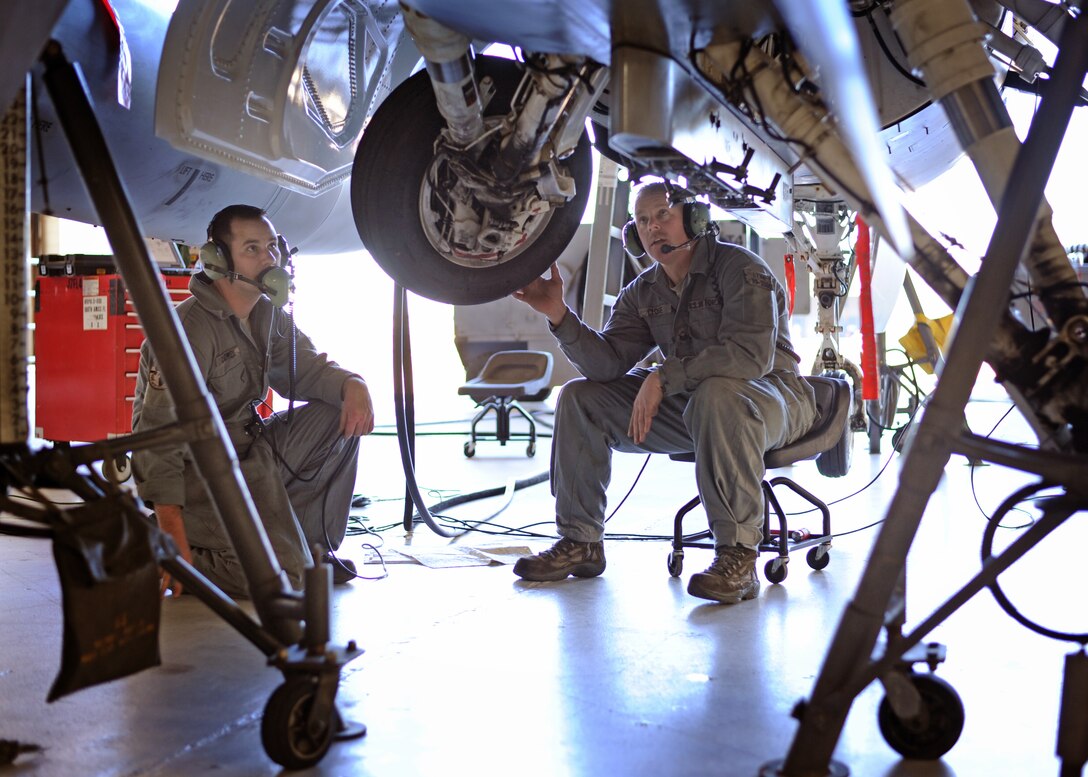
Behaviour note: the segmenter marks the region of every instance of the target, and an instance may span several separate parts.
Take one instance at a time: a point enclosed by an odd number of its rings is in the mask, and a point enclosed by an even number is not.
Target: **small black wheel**
[[[104,476],[113,483],[117,485],[123,484],[132,477],[132,462],[130,457],[124,454],[115,457],[103,459],[102,466],[102,471]]]
[[[910,679],[921,695],[921,710],[917,720],[909,721],[901,720],[895,713],[887,697],[882,700],[878,710],[878,722],[881,733],[890,747],[904,757],[912,759],[933,760],[939,759],[957,743],[964,725],[965,714],[962,702],[958,694],[950,684],[933,674],[911,674]]]
[[[465,456],[469,458],[473,457],[475,453],[475,445],[471,442],[466,442],[463,448]]]
[[[820,552],[825,546],[818,546],[810,549],[806,556],[807,563],[813,570],[821,570],[827,567],[830,562],[830,548],[824,549],[823,553]]]
[[[535,441],[532,441],[527,444],[526,455],[529,457],[534,457],[536,450],[536,446]]]
[[[670,552],[668,559],[668,570],[671,577],[678,577],[682,574],[684,557],[682,552]]]
[[[780,583],[786,579],[788,572],[788,566],[784,563],[778,564],[779,559],[777,557],[767,562],[764,568],[765,575],[769,582],[776,584]]]
[[[316,690],[316,683],[311,678],[292,678],[278,687],[269,698],[264,710],[261,726],[261,742],[268,756],[274,761],[287,769],[303,769],[317,764],[324,756],[332,743],[335,732],[334,717],[330,714],[328,721],[323,721],[318,731],[310,731],[307,725]]]

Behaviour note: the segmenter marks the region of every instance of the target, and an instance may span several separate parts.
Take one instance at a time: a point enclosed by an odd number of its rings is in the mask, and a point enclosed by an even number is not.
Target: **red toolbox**
[[[35,356],[35,436],[53,442],[86,442],[129,433],[140,350],[145,336],[120,276],[112,269],[112,257],[102,256],[73,262],[73,257],[41,257],[36,285],[34,346]],[[189,297],[188,284],[193,271],[178,267],[161,270],[173,304]]]

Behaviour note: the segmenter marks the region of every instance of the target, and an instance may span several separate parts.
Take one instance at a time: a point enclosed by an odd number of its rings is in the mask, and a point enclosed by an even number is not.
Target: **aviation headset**
[[[204,274],[211,280],[228,278],[245,282],[258,287],[276,307],[282,307],[287,303],[292,289],[291,254],[282,235],[277,235],[280,256],[278,264],[262,271],[255,280],[235,272],[229,247],[216,237],[235,218],[261,219],[265,216],[264,210],[251,206],[232,205],[221,210],[214,215],[207,228],[207,241],[200,249],[199,256]]]
[[[710,208],[708,204],[696,200],[694,194],[687,190],[679,187],[667,187],[670,206],[683,201],[683,211],[682,215],[685,234],[690,242],[711,232]],[[636,221],[631,218],[622,229],[622,240],[625,251],[633,258],[641,258],[646,252],[638,235]]]

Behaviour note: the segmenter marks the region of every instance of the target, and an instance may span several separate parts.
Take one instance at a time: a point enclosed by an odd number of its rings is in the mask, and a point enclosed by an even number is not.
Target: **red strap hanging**
[[[862,398],[866,400],[879,400],[878,372],[872,301],[871,282],[870,229],[859,214],[856,220],[858,231],[855,248],[860,284],[860,309],[862,344],[861,355],[863,379],[862,384]]]
[[[786,254],[784,257],[784,269],[786,284],[786,288],[788,299],[788,312],[791,317],[794,310],[796,288],[796,280],[793,254]]]

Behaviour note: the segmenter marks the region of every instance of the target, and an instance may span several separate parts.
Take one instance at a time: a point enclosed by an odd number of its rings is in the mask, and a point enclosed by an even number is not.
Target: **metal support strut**
[[[87,501],[113,496],[121,510],[144,519],[133,497],[117,493],[117,487],[80,474],[76,470],[81,458],[116,452],[115,447],[186,443],[213,499],[241,563],[260,625],[180,556],[170,537],[156,529],[152,540],[154,560],[263,652],[285,676],[285,682],[270,697],[262,717],[261,740],[270,758],[292,770],[317,764],[333,741],[364,735],[366,726],[347,724],[334,705],[342,667],[362,653],[353,641],[341,648],[330,645],[331,570],[319,561],[306,571],[304,593],[292,591],[259,519],[220,414],[197,371],[194,356],[151,257],[95,115],[79,67],[67,60],[58,42],[49,41],[42,56],[45,83],[78,166],[111,245],[117,267],[127,287],[176,406],[178,423],[149,432],[85,446],[81,452],[46,451],[40,457],[58,479]]]
[[[938,384],[905,454],[900,481],[853,599],[849,602],[827,652],[810,700],[799,707],[800,724],[785,760],[768,763],[759,772],[766,777],[817,777],[848,774],[844,766],[831,759],[854,698],[874,675],[873,653],[881,627],[888,625],[888,654],[877,661],[887,667],[893,651],[903,647],[899,634],[904,621],[901,597],[904,591],[906,558],[929,498],[939,483],[944,467],[961,442],[963,413],[991,338],[1007,308],[1009,289],[1017,267],[1028,251],[1042,195],[1088,67],[1088,13],[1066,22],[1052,78],[1025,142],[1016,157],[1010,179],[1018,183],[1006,192],[980,273],[967,285],[957,311],[957,325]],[[1067,453],[1063,458],[1084,457],[1078,453]],[[911,642],[922,637],[913,633]]]
[[[176,404],[178,419],[202,430],[201,438],[188,441],[198,469],[206,481],[242,565],[260,621],[286,645],[298,641],[301,611],[285,616],[283,602],[293,596],[254,507],[218,410],[197,374],[195,360],[148,250],[90,103],[79,68],[67,60],[59,44],[51,40],[43,55],[45,84],[56,106],[57,114],[75,158],[87,182],[87,188],[111,244],[119,273],[126,284],[148,339],[158,357],[167,387]]]

